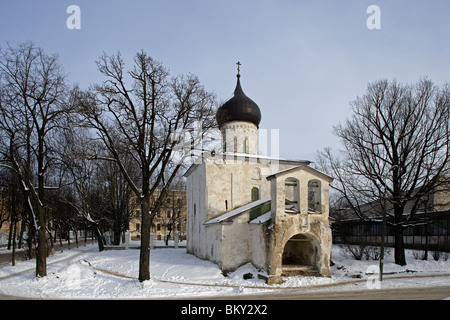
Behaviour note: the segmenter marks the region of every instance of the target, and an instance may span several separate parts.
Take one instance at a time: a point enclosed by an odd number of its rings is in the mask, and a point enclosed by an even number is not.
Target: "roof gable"
[[[283,175],[289,172],[300,170],[304,170],[308,171],[314,175],[318,176],[323,179],[329,181],[327,182],[331,182],[335,179],[315,169],[307,165],[309,164],[305,164],[282,170],[277,172],[270,175],[265,178],[268,180],[270,180],[282,175]]]

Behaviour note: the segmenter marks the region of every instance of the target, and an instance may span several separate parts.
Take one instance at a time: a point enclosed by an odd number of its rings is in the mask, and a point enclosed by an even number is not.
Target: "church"
[[[282,283],[282,277],[298,275],[330,276],[330,265],[332,242],[332,236],[329,224],[329,184],[333,179],[311,167],[309,161],[287,160],[258,155],[258,130],[261,119],[261,111],[257,104],[245,94],[241,86],[238,68],[237,82],[233,97],[222,105],[217,111],[216,116],[217,124],[222,135],[222,152],[212,153],[190,167],[185,174],[187,185],[187,224],[186,228],[187,240],[187,252],[196,256],[216,263],[225,274],[232,271],[249,262],[259,269],[264,271],[269,275],[267,283],[272,284]]]

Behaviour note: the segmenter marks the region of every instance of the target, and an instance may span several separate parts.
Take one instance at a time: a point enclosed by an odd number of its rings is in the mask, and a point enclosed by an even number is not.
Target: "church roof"
[[[242,121],[249,122],[254,124],[258,127],[261,120],[261,112],[257,104],[247,96],[245,94],[242,89],[240,82],[240,76],[238,73],[237,78],[237,82],[233,97],[222,105],[216,112],[216,120],[220,129],[225,123],[233,121]]]
[[[315,174],[320,176],[326,180],[330,181],[331,183],[334,179],[326,174],[313,168],[309,166],[309,162],[304,164],[285,169],[274,173],[266,177],[267,181],[275,178],[278,176],[288,172],[298,170],[300,169],[307,170]]]
[[[238,208],[228,212],[220,216],[210,220],[204,223],[204,225],[207,225],[222,222],[251,209],[261,206],[271,201],[271,197],[267,197],[247,204]]]
[[[271,218],[271,211],[269,211],[259,216],[254,219],[248,222],[251,224],[262,224],[270,220]]]
[[[262,199],[254,201],[238,208],[221,215],[208,221],[203,224],[205,225],[209,225],[224,222],[234,218],[240,214],[264,205],[271,202],[271,197],[267,197]],[[271,219],[271,212],[270,210],[264,213],[249,221],[249,223],[254,224],[260,224],[266,222]],[[300,212],[291,205],[285,204],[285,212],[290,213],[298,213]]]
[[[255,161],[255,163],[264,163],[268,164],[272,163],[277,164],[275,163],[283,164],[292,165],[296,167],[305,165],[307,166],[312,162],[307,160],[299,160],[285,159],[277,157],[266,156],[262,155],[256,155],[240,153],[235,153],[229,152],[216,154],[212,157],[209,151],[204,151],[201,159],[203,163],[207,159],[213,161],[217,160],[218,161],[232,160],[243,161]],[[183,176],[188,177],[200,164],[194,163],[186,171]],[[274,173],[279,174],[285,170]]]

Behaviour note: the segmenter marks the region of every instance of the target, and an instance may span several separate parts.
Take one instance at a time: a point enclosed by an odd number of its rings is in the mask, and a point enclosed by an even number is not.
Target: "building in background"
[[[442,178],[437,187],[435,192],[419,199],[421,204],[416,213],[412,214],[413,201],[408,202],[403,213],[410,217],[403,231],[403,240],[405,248],[425,250],[426,249],[450,252],[450,179],[446,178]],[[333,210],[332,219],[333,243],[366,246],[380,246],[382,238],[382,221],[383,199],[380,201],[376,201],[357,207],[358,213],[357,215],[353,209],[347,208],[337,210]],[[392,205],[387,204],[385,243],[386,246],[394,246],[395,242],[395,231],[392,226],[394,222]]]
[[[184,186],[178,185],[169,191],[164,203],[154,217],[151,232],[154,232],[154,240],[165,240],[168,235],[169,239],[173,239],[174,233],[178,232],[180,240],[186,240],[186,191]],[[132,239],[136,240],[140,239],[141,229],[141,215],[140,208],[136,207],[131,217],[130,218],[129,229]],[[157,191],[156,197],[159,195]]]

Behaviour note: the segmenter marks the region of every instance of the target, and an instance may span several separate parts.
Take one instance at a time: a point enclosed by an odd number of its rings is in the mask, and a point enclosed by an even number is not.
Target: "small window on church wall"
[[[308,183],[308,212],[311,213],[320,213],[322,212],[321,205],[321,186],[320,181],[316,180],[310,180]]]
[[[237,153],[237,137],[234,137],[234,153]]]
[[[258,188],[254,187],[251,190],[251,199],[252,201],[256,201],[260,199],[259,190]]]
[[[285,202],[286,210],[293,210],[299,212],[300,196],[299,185],[299,181],[295,178],[290,177],[292,178],[287,178],[285,181]]]
[[[248,137],[246,137],[243,142],[243,153],[249,153]]]

